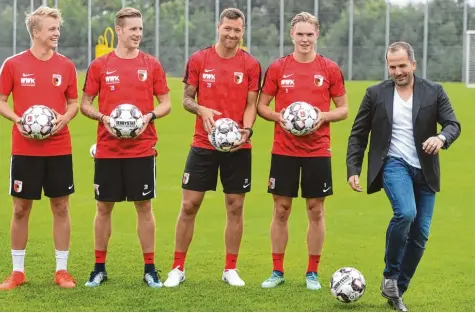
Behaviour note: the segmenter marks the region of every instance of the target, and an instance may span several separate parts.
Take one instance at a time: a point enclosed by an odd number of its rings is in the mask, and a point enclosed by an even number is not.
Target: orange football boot
[[[76,283],[73,277],[65,270],[60,270],[55,273],[55,276],[54,283],[59,285],[59,287],[64,288],[72,288],[76,287]]]
[[[13,271],[4,282],[0,284],[0,290],[11,290],[25,283],[26,279],[25,280],[25,275],[23,272],[17,271]]]

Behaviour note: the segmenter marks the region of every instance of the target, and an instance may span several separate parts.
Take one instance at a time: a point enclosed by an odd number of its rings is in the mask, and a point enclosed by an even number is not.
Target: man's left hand
[[[235,143],[230,151],[230,152],[234,152],[241,148],[242,145],[250,141],[249,140],[249,139],[251,132],[249,129],[239,129],[239,131],[241,135],[241,140]]]
[[[434,155],[438,154],[438,153],[443,146],[444,144],[443,140],[436,136],[434,136],[429,138],[423,143],[422,147],[424,151],[428,154],[432,154]]]
[[[311,134],[313,133],[321,127],[323,123],[327,122],[327,112],[323,112],[318,109],[319,108],[314,107],[314,108],[316,111],[318,118],[318,119],[316,123],[311,130],[309,134]]]
[[[57,112],[53,109],[52,110],[55,115],[55,117],[53,121],[52,122],[54,126],[52,131],[50,135],[54,135],[66,126],[69,121],[69,119],[64,115],[62,115]]]
[[[135,138],[139,137],[145,130],[150,122],[152,118],[153,117],[151,113],[146,113],[148,114],[143,115],[143,124],[142,128]]]

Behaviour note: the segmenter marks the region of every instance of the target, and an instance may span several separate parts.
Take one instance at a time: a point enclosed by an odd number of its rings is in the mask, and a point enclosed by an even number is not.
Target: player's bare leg
[[[109,202],[97,201],[97,208],[94,223],[94,237],[95,241],[94,245],[95,251],[95,256],[96,260],[94,270],[91,274],[89,279],[84,286],[91,287],[98,287],[103,281],[107,280],[107,274],[105,265],[108,243],[111,235],[112,227],[112,213],[115,203],[113,202]]]
[[[185,257],[193,237],[196,216],[202,203],[205,193],[206,192],[201,192],[183,189],[181,207],[176,226],[174,261],[171,272],[169,272],[168,277],[164,284],[167,287],[176,287],[185,280],[185,273],[184,269]]]
[[[73,288],[76,286],[74,278],[67,272],[67,262],[69,253],[69,249],[71,228],[69,209],[69,196],[62,196],[64,197],[50,198],[50,205],[53,215],[53,235],[55,247],[56,263],[56,272],[54,282],[56,284],[63,288]]]
[[[288,240],[288,219],[290,215],[292,206],[292,198],[283,196],[273,195],[274,203],[273,216],[271,226],[271,239],[273,263],[273,272],[270,278],[269,278],[262,283],[262,288],[273,288],[284,282],[284,265],[283,267],[284,260],[284,256]]]
[[[144,201],[138,201],[134,202],[137,214],[137,231],[143,253],[144,261],[144,280],[150,288],[159,288],[163,286],[156,272],[154,259],[155,243],[155,218],[152,209],[151,200],[146,200]]]
[[[11,243],[12,255],[13,271],[9,276],[0,286],[0,290],[6,290],[13,289],[25,282],[24,267],[25,251],[28,238],[28,223],[33,201],[19,198],[13,196],[13,213],[11,223]]]
[[[236,264],[243,232],[243,210],[245,194],[225,194],[225,204],[227,212],[227,220],[225,230],[226,263],[222,278],[224,281],[233,286],[244,286],[245,284],[243,280],[239,276],[236,270]]]
[[[318,267],[325,237],[325,215],[324,204],[325,198],[310,198],[306,199],[306,203],[308,219],[308,223],[307,242],[309,255],[308,268],[306,272],[306,284],[308,289],[315,290],[319,290],[321,287],[318,277]]]

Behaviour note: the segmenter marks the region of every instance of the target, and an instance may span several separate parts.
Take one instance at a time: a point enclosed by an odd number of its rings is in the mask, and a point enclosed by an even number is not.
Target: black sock
[[[105,263],[95,263],[94,271],[97,272],[105,272]]]
[[[156,272],[155,265],[156,264],[145,264],[144,267],[144,273],[147,273]]]

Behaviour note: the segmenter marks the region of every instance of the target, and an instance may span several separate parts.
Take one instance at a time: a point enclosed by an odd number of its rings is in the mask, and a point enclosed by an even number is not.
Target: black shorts
[[[272,154],[270,173],[268,187],[268,193],[294,198],[298,196],[299,184],[301,185],[301,196],[304,198],[319,198],[329,196],[333,194],[332,185],[331,157],[296,157]]]
[[[154,155],[149,157],[133,158],[113,158],[95,159],[94,190],[96,200],[106,202],[141,201],[152,199],[156,197],[156,161]]]
[[[72,155],[50,156],[34,156],[12,155],[11,159],[10,174],[10,195],[19,198],[31,200],[41,200],[42,188],[46,197],[53,198],[66,196],[74,193],[73,170]]]
[[[234,152],[222,152],[215,150],[192,147],[188,155],[182,180],[182,189],[204,192],[211,190],[216,191],[218,176],[218,170],[220,170],[220,177],[223,188],[223,192],[227,194],[240,194],[249,192],[251,188],[251,149],[240,149]]]

